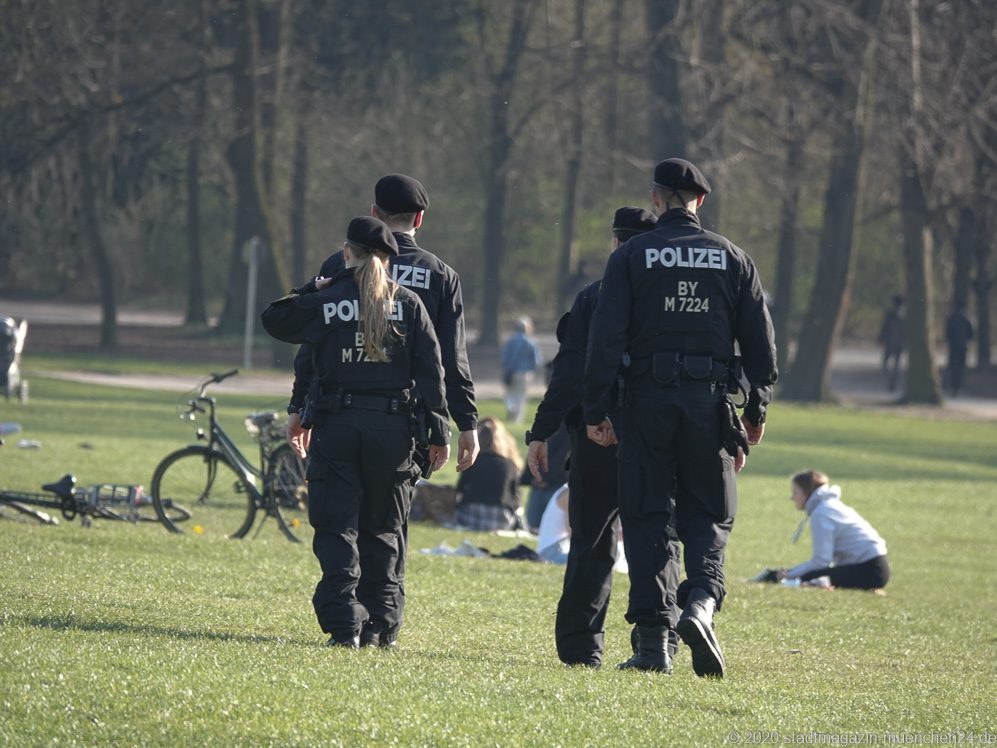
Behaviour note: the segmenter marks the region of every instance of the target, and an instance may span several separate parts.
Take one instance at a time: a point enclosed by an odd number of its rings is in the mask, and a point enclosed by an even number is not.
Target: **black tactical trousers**
[[[618,452],[619,470],[619,503],[631,584],[627,621],[641,625],[674,627],[676,606],[683,607],[690,590],[699,587],[716,599],[719,608],[724,598],[724,553],[736,511],[737,497],[733,459],[721,449],[721,394],[705,382],[683,382],[677,387],[664,387],[651,383],[632,388],[631,404],[621,415],[621,440]],[[669,543],[669,524],[674,510],[674,527],[684,549],[685,580],[677,588],[669,573],[669,561],[677,561],[675,546]]]
[[[570,664],[601,664],[604,647],[605,621],[609,605],[617,547],[613,525],[619,513],[617,498],[617,447],[601,447],[588,440],[584,428],[571,431],[571,469],[569,475],[569,523],[571,530],[571,541],[561,597],[558,604],[555,628],[557,652],[561,661]],[[678,544],[672,529],[672,542],[666,574],[672,589],[678,586],[680,572]]]
[[[558,604],[555,626],[555,634],[558,657],[565,663],[601,664],[604,641],[604,624],[609,604],[612,581],[612,571],[616,557],[616,541],[613,524],[618,514],[616,478],[616,447],[602,447],[591,442],[584,433],[573,429],[571,433],[571,465],[568,479],[569,491],[568,509],[571,538],[561,597]]]
[[[404,603],[403,578],[405,543],[404,532],[411,500],[410,480],[415,470],[411,457],[413,445],[407,415],[350,408],[330,416],[313,430],[309,469],[309,519],[315,531],[313,549],[323,572],[312,599],[320,627],[327,633],[345,637],[356,635],[365,624],[376,632],[392,632],[392,639],[401,623]]]

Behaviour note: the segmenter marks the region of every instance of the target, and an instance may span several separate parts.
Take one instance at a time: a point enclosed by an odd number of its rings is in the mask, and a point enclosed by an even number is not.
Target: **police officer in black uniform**
[[[713,612],[720,609],[725,593],[723,567],[725,547],[735,518],[737,499],[735,473],[744,465],[744,449],[762,439],[767,407],[777,375],[772,324],[764,302],[762,286],[751,257],[722,236],[702,229],[696,212],[711,187],[698,168],[683,159],[669,159],[656,165],[652,198],[659,217],[655,230],[636,236],[610,256],[593,318],[585,377],[584,412],[590,438],[605,445],[615,438],[609,398],[625,350],[632,360],[627,376],[628,402],[620,412],[619,502],[631,582],[627,620],[638,626],[638,652],[623,666],[669,672],[672,666],[666,650],[667,633],[673,626],[690,649],[696,675],[722,677],[726,664],[713,630]],[[677,533],[684,547],[685,580],[676,588],[668,582],[668,533],[673,500]],[[740,378],[734,345],[738,344],[749,393],[743,418],[737,419],[729,399],[729,387]],[[684,609],[677,622],[672,612],[675,602]]]
[[[388,258],[399,253],[398,243],[386,225],[378,219],[366,217],[351,220],[343,250],[344,268],[328,278],[309,283],[294,294],[272,303],[262,316],[264,328],[280,341],[311,344],[318,387],[313,388],[314,423],[309,464],[309,519],[315,531],[313,547],[323,572],[312,599],[321,629],[331,635],[328,644],[355,648],[363,644],[391,646],[401,623],[403,596],[399,572],[405,551],[403,528],[408,516],[410,493],[402,488],[419,472],[413,461],[412,394],[417,389],[427,423],[429,457],[437,469],[448,460],[450,433],[446,412],[440,348],[426,309],[415,294],[389,280]]]
[[[458,274],[435,255],[418,246],[414,238],[416,231],[421,227],[425,210],[429,207],[428,193],[420,181],[403,174],[390,174],[379,179],[375,186],[371,214],[389,226],[399,247],[399,254],[390,256],[391,279],[417,294],[424,304],[439,341],[445,375],[447,408],[459,431],[457,446],[457,471],[462,472],[473,464],[479,452],[477,429],[478,416],[466,349],[461,283]],[[292,446],[297,440],[307,444],[307,432],[302,432],[298,413],[304,404],[312,379],[313,355],[309,346],[303,345],[295,358],[295,378],[289,407],[288,432]],[[328,257],[322,266],[318,277],[331,277],[344,267],[343,251],[339,251]],[[404,608],[404,562],[407,554],[400,553],[397,574],[401,584]],[[424,465],[428,456],[421,450],[416,457]],[[407,544],[407,523],[403,526],[402,542]],[[399,486],[400,491],[414,491],[414,485]],[[387,632],[381,639],[393,640],[395,632]],[[370,631],[364,630],[365,643]]]
[[[459,431],[457,461],[457,470],[461,472],[473,463],[479,451],[477,440],[477,411],[466,349],[461,283],[458,274],[435,255],[418,246],[413,237],[422,224],[424,212],[429,206],[428,194],[421,182],[404,174],[388,174],[375,184],[375,202],[372,206],[372,215],[386,223],[391,228],[400,251],[390,259],[390,274],[395,282],[415,292],[424,303],[439,340],[446,380],[447,408]],[[304,403],[312,376],[312,354],[308,346],[302,346],[295,359],[295,377],[289,409],[289,437],[300,438],[300,422],[298,414]],[[318,277],[330,277],[343,268],[343,253],[339,251],[327,258],[322,266]]]
[[[558,324],[559,350],[553,362],[551,379],[526,438],[528,449],[527,465],[538,481],[549,468],[547,442],[564,421],[572,439],[568,510],[571,540],[562,593],[557,610],[555,637],[558,655],[562,662],[597,667],[602,663],[605,623],[610,597],[617,545],[613,527],[618,514],[615,445],[599,446],[588,439],[582,414],[583,375],[591,319],[599,294],[601,281],[594,281],[579,292],[571,309]],[[645,209],[628,206],[616,211],[612,226],[614,250],[629,239],[655,227],[656,217]],[[676,586],[680,570],[677,558],[670,566]],[[668,645],[671,654],[677,646],[677,637],[673,636]]]

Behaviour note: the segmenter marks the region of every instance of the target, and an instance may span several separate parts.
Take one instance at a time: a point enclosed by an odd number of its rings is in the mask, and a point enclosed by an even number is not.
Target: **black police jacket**
[[[609,412],[609,392],[617,376],[623,351],[628,351],[635,369],[649,365],[653,354],[668,351],[690,356],[702,354],[722,363],[731,363],[738,343],[744,372],[749,384],[749,401],[744,415],[754,424],[763,423],[777,373],[773,326],[763,298],[762,285],[751,257],[722,236],[702,229],[697,216],[679,208],[661,215],[654,230],[633,237],[610,255],[592,322],[585,375],[584,411],[586,424],[598,425]]]
[[[338,392],[408,398],[413,387],[417,388],[429,415],[430,443],[441,446],[449,444],[450,435],[445,405],[440,347],[424,306],[417,296],[403,287],[396,287],[394,304],[390,316],[396,332],[388,345],[389,362],[377,362],[367,359],[359,329],[359,292],[354,277],[354,269],[343,269],[333,277],[333,282],[323,290],[291,295],[273,302],[262,314],[262,324],[269,334],[281,341],[311,345],[314,364],[314,376],[319,376],[324,394]]]
[[[569,313],[558,351],[552,363],[551,378],[543,398],[537,409],[534,421],[528,435],[528,440],[546,441],[555,433],[563,421],[570,429],[582,425],[581,408],[584,389],[583,379],[591,320],[599,295],[601,281],[595,281],[584,288],[578,293]]]
[[[477,424],[477,412],[473,385],[467,356],[461,284],[458,274],[435,255],[417,246],[410,234],[397,232],[393,233],[399,245],[400,256],[390,258],[390,273],[395,282],[415,292],[424,304],[439,341],[445,376],[447,409],[460,431],[474,430]],[[290,404],[300,407],[307,392],[312,370],[312,356],[309,348],[305,346],[299,350],[294,362],[295,380]],[[325,259],[320,271],[320,277],[331,277],[344,268],[342,250]]]

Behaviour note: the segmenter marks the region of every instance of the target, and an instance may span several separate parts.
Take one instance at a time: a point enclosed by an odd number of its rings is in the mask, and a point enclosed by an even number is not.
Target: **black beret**
[[[353,246],[371,251],[381,251],[393,256],[399,255],[399,249],[395,238],[385,223],[373,217],[359,217],[351,220],[347,230],[347,242]]]
[[[404,174],[390,174],[381,178],[375,185],[375,204],[384,211],[391,214],[398,214],[415,213],[427,209],[429,205],[429,199],[425,187],[417,180]]]
[[[711,186],[700,170],[690,162],[680,158],[673,158],[664,160],[657,164],[654,174],[654,185],[668,189],[686,191],[698,194],[710,194]]]
[[[657,219],[653,213],[645,209],[631,206],[627,206],[619,209],[615,212],[612,226],[613,232],[626,232],[632,234],[644,233],[655,228]]]

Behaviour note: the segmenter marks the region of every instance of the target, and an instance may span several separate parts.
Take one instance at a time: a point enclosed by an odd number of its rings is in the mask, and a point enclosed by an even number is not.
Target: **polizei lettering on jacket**
[[[330,324],[337,320],[347,322],[360,320],[358,299],[326,303],[322,306],[325,324]],[[401,321],[403,318],[401,301],[395,301],[387,318],[393,321]]]
[[[647,247],[645,251],[646,268],[649,269],[657,265],[667,268],[689,268],[723,270],[727,270],[727,252],[719,248],[685,247],[668,247],[660,248]]]
[[[401,264],[392,264],[391,271],[392,280],[398,284],[410,287],[429,289],[430,285],[431,271],[427,268]]]

